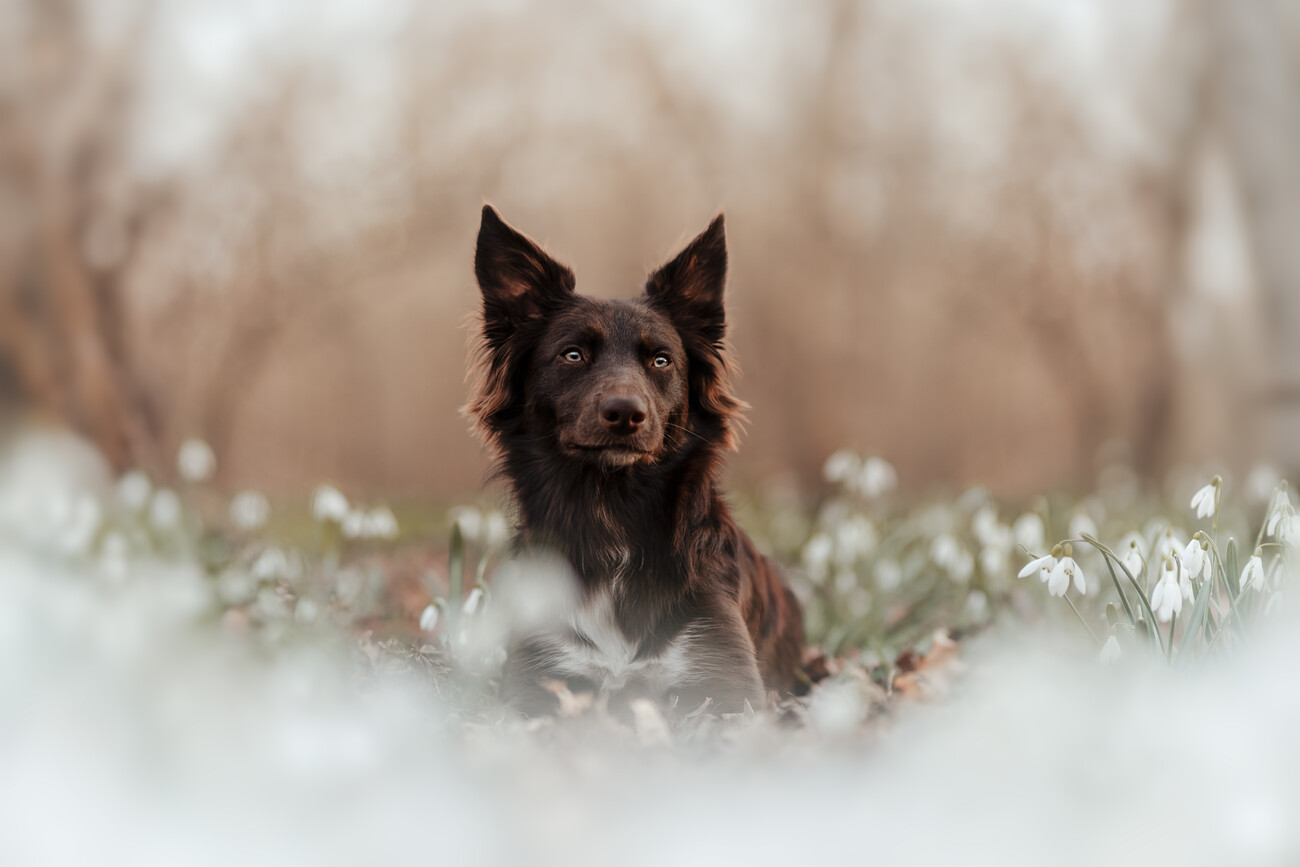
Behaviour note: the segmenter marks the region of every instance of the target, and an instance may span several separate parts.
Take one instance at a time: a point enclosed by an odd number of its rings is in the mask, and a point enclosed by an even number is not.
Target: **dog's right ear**
[[[483,297],[484,335],[493,343],[507,339],[520,324],[543,316],[573,295],[575,283],[572,271],[550,257],[534,242],[505,223],[490,205],[484,205],[475,256],[475,274]]]

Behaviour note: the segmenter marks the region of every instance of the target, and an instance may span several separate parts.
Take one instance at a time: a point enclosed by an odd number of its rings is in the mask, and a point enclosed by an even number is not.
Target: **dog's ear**
[[[543,316],[573,295],[575,283],[572,271],[549,256],[534,242],[505,223],[490,205],[484,205],[475,256],[475,274],[483,297],[484,333],[491,343],[506,339],[521,323]]]
[[[727,266],[727,257],[723,214],[719,214],[702,233],[693,240],[675,257],[650,275],[646,287],[646,295],[650,303],[668,315],[680,329],[687,333],[698,335],[708,343],[720,345],[725,335],[724,291]]]
[[[725,448],[734,448],[745,405],[732,394],[733,365],[726,339],[724,300],[727,260],[723,215],[719,214],[702,233],[693,240],[673,259],[650,275],[646,287],[646,298],[651,305],[667,315],[680,332],[690,358],[690,405],[692,430]]]

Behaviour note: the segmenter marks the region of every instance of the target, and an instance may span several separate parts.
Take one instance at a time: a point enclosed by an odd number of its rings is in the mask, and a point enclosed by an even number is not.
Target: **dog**
[[[775,566],[737,525],[718,486],[723,454],[735,448],[743,405],[734,395],[723,298],[728,259],[722,214],[667,264],[650,274],[641,297],[605,301],[576,293],[574,273],[484,205],[473,264],[482,300],[482,319],[473,366],[478,377],[467,411],[493,453],[518,508],[517,549],[556,552],[568,562],[579,586],[574,604],[559,622],[512,638],[502,676],[501,695],[507,705],[529,716],[556,710],[555,682],[624,704],[641,697],[687,710],[707,705],[711,712],[729,713],[762,706],[770,696],[802,693],[803,626],[800,605]]]

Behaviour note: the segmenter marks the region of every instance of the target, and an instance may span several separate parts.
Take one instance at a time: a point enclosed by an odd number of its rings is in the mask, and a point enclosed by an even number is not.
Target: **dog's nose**
[[[646,419],[646,404],[641,398],[632,396],[614,396],[606,399],[600,404],[599,412],[602,423],[610,432],[629,434],[635,432]]]

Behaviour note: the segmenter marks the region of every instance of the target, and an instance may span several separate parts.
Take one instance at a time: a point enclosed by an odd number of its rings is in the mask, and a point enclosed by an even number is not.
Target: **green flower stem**
[[[1098,646],[1102,646],[1103,643],[1085,620],[1071,599],[1068,595],[1061,597],[1066,600],[1074,614],[1087,631],[1093,640]]]
[[[1140,601],[1160,645],[1161,653],[1166,653],[1163,637],[1156,625],[1157,621],[1151,608],[1147,597],[1122,561],[1105,545],[1089,535],[1083,534],[1082,541],[1093,546],[1102,553],[1104,557],[1113,560],[1130,582],[1137,593]]]

